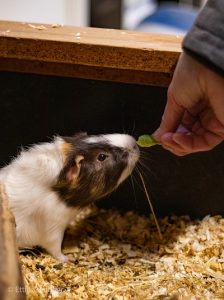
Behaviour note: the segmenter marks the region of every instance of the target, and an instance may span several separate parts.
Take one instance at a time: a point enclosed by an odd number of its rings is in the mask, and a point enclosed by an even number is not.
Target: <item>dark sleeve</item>
[[[204,7],[199,14],[193,26],[186,36],[183,41],[183,49],[190,55],[196,59],[203,64],[224,76],[224,0],[208,0],[207,4]]]

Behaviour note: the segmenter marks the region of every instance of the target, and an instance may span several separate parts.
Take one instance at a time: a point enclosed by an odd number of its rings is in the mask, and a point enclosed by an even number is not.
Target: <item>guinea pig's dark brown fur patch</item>
[[[59,176],[57,183],[53,186],[53,190],[59,194],[61,200],[69,206],[84,206],[96,200],[105,196],[113,191],[117,187],[118,181],[122,173],[127,166],[128,162],[128,153],[123,149],[109,144],[105,142],[93,143],[86,142],[84,136],[80,134],[70,138],[62,138],[72,146],[72,151],[69,152],[66,163]],[[68,173],[73,171],[75,176],[77,171],[79,173],[74,180],[68,180]],[[98,160],[99,154],[103,154],[108,157],[102,162]],[[77,157],[80,156],[84,158],[80,162],[80,166],[77,165]]]

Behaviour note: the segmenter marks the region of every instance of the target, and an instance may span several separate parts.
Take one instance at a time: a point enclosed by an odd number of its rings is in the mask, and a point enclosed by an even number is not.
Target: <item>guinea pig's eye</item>
[[[105,159],[109,156],[103,153],[100,153],[97,158],[97,160],[101,162],[105,160]]]

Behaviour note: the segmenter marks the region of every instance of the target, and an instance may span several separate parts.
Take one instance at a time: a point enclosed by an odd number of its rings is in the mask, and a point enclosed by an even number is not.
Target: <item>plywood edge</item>
[[[1,183],[0,185],[0,266],[1,270],[0,275],[0,296],[1,300],[20,300],[25,299],[25,288],[24,288],[19,259],[16,242],[15,231],[15,221],[8,207],[8,202],[4,187]]]
[[[181,51],[181,37],[177,36],[150,34],[120,30],[88,28],[84,28],[54,25],[48,25],[11,22],[6,22],[0,21],[0,70],[10,71],[14,70],[24,72],[25,63],[29,64],[29,72],[46,74],[49,66],[51,66],[49,74],[54,73],[53,70],[60,70],[52,65],[63,66],[60,72],[56,71],[53,75],[69,76],[86,78],[101,79],[99,75],[101,69],[105,80],[109,80],[113,76],[113,81],[132,82],[134,76],[136,83],[150,84],[157,85],[167,85],[171,77],[177,60]],[[143,72],[150,75],[142,80],[142,76],[138,77],[133,75]],[[157,83],[155,84],[153,79],[154,75],[157,79]],[[167,79],[164,81],[164,74]]]

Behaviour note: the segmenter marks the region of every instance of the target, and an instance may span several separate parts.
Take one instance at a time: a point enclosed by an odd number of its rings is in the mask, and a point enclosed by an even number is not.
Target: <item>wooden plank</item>
[[[0,70],[25,72],[86,78],[109,80],[134,83],[138,83],[158,85],[168,85],[174,69],[176,62],[181,51],[181,37],[177,36],[150,34],[121,30],[88,28],[84,28],[64,26],[32,24],[0,21]]]
[[[15,233],[15,221],[8,207],[8,203],[7,198],[2,185],[0,185],[0,300],[20,300],[25,299],[25,289],[23,283],[19,261],[16,242]]]

